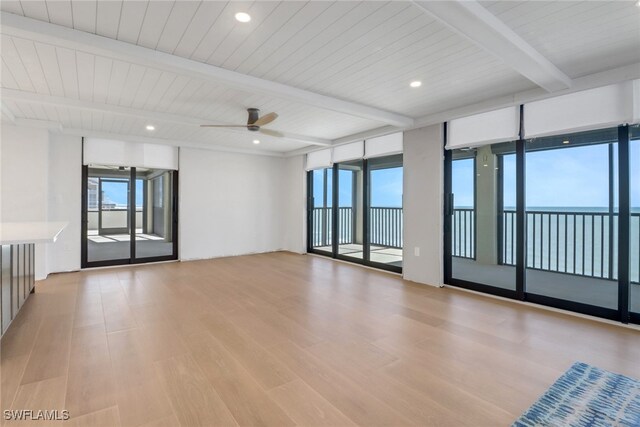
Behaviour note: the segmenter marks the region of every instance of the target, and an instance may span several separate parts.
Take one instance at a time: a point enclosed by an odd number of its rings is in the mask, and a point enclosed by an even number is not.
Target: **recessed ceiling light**
[[[259,144],[260,142],[261,141],[256,139],[254,140],[253,141],[254,144]]]
[[[146,128],[146,130],[151,131],[155,130],[155,126],[151,125],[147,125]]]
[[[569,140],[565,140],[561,142],[564,144],[568,144],[571,142]]]
[[[235,19],[240,22],[245,23],[249,22],[251,20],[251,16],[247,13],[243,12],[239,12],[235,14]]]
[[[422,84],[422,82],[420,81],[412,81],[410,84],[411,87],[414,88],[420,87]]]

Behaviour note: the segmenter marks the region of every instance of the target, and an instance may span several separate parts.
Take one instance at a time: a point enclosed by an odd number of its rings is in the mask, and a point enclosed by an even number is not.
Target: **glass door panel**
[[[369,239],[369,253],[368,260],[375,264],[383,264],[398,269],[402,268],[403,256],[403,207],[402,203],[403,185],[403,158],[401,154],[392,156],[369,159],[368,164],[369,175],[368,179],[369,203],[368,231]]]
[[[496,292],[515,291],[516,287],[515,255],[516,241],[515,190],[515,144],[510,142],[469,149],[452,150],[452,178],[453,210],[451,218],[452,277],[453,281],[462,281],[471,286],[479,285],[496,288]]]
[[[631,212],[630,225],[630,311],[640,318],[640,125],[630,126],[630,143],[629,147],[630,161],[630,208]]]
[[[129,259],[131,255],[130,246],[131,233],[129,208],[130,186],[130,172],[129,168],[107,167],[91,167],[89,171],[87,187],[87,262],[98,262]]]
[[[617,144],[617,129],[612,129],[533,139],[526,142],[526,225],[527,240],[526,271],[526,291],[528,295],[548,297],[565,301],[616,310],[618,306],[617,261],[617,199],[615,195]]]
[[[146,258],[170,256],[174,253],[173,239],[174,215],[173,208],[173,172],[164,170],[145,170],[137,169],[136,204],[136,258]]]
[[[355,160],[357,161],[346,162],[338,164],[338,254],[350,258],[362,260],[364,253],[363,212],[363,160]]]
[[[310,237],[308,244],[310,250],[332,254],[332,203],[333,193],[332,189],[333,183],[333,170],[330,168],[325,168],[312,171],[309,175],[311,192],[309,233]]]

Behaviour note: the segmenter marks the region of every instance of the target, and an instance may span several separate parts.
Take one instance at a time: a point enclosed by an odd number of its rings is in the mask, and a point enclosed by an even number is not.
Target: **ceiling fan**
[[[260,132],[260,133],[275,137],[284,137],[284,134],[277,131],[266,129],[262,129],[262,126],[269,124],[278,118],[278,114],[272,112],[259,117],[259,109],[255,108],[248,108],[248,119],[246,125],[219,125],[203,124],[199,126],[204,127],[236,128],[238,127],[243,128],[253,132]]]

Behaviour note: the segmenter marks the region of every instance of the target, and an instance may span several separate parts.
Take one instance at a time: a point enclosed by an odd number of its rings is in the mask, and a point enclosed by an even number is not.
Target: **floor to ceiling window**
[[[326,253],[331,253],[333,241],[332,237],[333,229],[332,225],[333,213],[333,168],[324,168],[311,171],[308,178],[310,183],[309,192],[310,196],[309,201],[309,239],[308,244],[311,250]]]
[[[495,293],[511,295],[515,292],[515,234],[516,226],[514,186],[515,178],[515,143],[502,143],[452,151],[451,171],[452,177],[453,210],[451,220],[452,278],[480,290],[490,286]]]
[[[594,130],[582,131],[587,125],[576,126],[577,119],[596,124],[602,116],[600,90],[592,100],[593,112],[585,107],[589,95],[582,95],[570,101],[580,115],[554,122],[554,109],[569,110],[564,102],[535,105],[531,110],[529,130],[531,136],[527,138],[527,110],[522,106],[517,114],[504,110],[458,120],[454,143],[447,142],[445,154],[445,192],[450,202],[445,210],[445,283],[625,322],[640,323],[640,126],[623,124],[613,127],[593,125]],[[498,125],[507,123],[496,138],[493,124],[486,126],[486,119],[494,119]],[[482,140],[505,140],[509,134],[515,141],[482,145]],[[562,126],[580,130],[564,133],[556,130]]]
[[[364,159],[364,145],[361,143],[343,147],[343,160],[338,160],[339,156],[334,155],[328,157],[308,160],[308,167],[312,161],[316,168],[308,171],[308,251],[397,272],[402,270],[403,230],[403,210],[402,206],[403,170],[402,154],[378,155]],[[390,142],[395,152],[401,151],[402,135],[398,134],[392,140],[385,140],[381,142]],[[324,166],[332,156],[335,161],[331,167]]]
[[[636,323],[640,323],[640,125],[630,126],[629,160],[630,178],[630,239],[629,243],[630,249],[630,288],[629,297],[630,301],[629,308],[632,318]]]
[[[100,165],[84,166],[83,193],[83,215],[84,219],[83,240],[83,267],[125,264],[141,262],[177,259],[177,228],[175,222],[177,206],[177,171]]]

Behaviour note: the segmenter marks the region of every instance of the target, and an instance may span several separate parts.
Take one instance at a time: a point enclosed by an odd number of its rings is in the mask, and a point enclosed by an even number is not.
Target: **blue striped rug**
[[[629,377],[597,368],[584,363],[577,362],[554,383],[519,419],[514,422],[513,427],[551,426],[556,427],[564,426],[571,427],[640,426],[640,381]],[[640,371],[640,360],[638,364]]]

